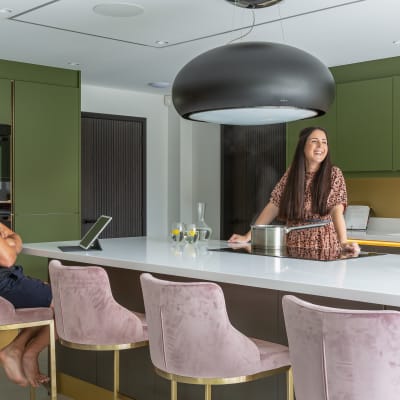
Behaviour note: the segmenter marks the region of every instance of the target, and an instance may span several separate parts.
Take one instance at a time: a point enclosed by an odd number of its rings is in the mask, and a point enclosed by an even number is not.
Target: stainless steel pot
[[[286,236],[290,231],[295,230],[307,229],[324,226],[330,223],[330,220],[315,223],[290,227],[279,225],[251,225],[251,240],[252,246],[257,248],[272,249],[281,249],[286,247]]]

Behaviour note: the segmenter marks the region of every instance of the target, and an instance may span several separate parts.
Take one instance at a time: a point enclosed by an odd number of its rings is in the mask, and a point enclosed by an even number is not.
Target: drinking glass
[[[198,239],[198,232],[196,229],[196,225],[194,224],[189,224],[185,225],[184,235],[184,239],[186,243],[191,244],[196,243]]]
[[[171,240],[178,243],[182,241],[183,240],[184,232],[184,224],[180,222],[174,222],[171,227],[170,236]]]

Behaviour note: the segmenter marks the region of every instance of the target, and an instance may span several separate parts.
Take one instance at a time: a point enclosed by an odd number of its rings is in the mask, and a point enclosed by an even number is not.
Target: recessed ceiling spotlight
[[[76,62],[68,62],[68,65],[76,67],[76,66],[80,66],[80,63]]]
[[[8,13],[12,13],[13,11],[12,9],[6,8],[1,8],[0,11],[0,13],[6,14]]]
[[[156,44],[161,46],[162,45],[167,45],[169,42],[168,41],[158,40],[155,42]]]
[[[136,16],[143,13],[144,9],[142,6],[130,3],[124,3],[107,3],[99,4],[93,7],[93,11],[98,14],[105,16],[114,17],[131,17]]]
[[[156,88],[166,88],[170,86],[170,84],[169,82],[157,81],[155,82],[151,82],[147,84],[150,86]]]
[[[393,41],[393,44],[396,45],[400,45],[400,39],[398,40]]]

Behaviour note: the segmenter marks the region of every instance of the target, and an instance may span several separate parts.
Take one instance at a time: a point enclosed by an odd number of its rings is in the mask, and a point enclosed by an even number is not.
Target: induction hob
[[[362,251],[356,256],[350,253],[345,253],[335,249],[335,250],[328,248],[314,248],[286,247],[278,250],[276,249],[270,249],[253,247],[249,244],[232,244],[231,246],[218,248],[209,248],[208,251],[225,252],[252,255],[277,257],[284,258],[291,258],[312,260],[325,261],[330,261],[346,259],[355,259],[365,257],[384,255],[385,253],[372,252]]]

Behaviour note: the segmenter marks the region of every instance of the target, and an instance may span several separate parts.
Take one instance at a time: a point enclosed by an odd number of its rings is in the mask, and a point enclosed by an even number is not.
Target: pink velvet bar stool
[[[299,299],[294,296],[288,295],[283,298],[284,316],[289,344],[289,349],[293,370],[295,394],[297,400],[319,400],[323,399],[352,400],[398,400],[400,391],[400,313],[395,311],[348,310],[315,305]]]
[[[49,326],[49,334],[50,338],[49,345],[50,385],[50,396],[51,400],[57,400],[56,374],[55,343],[55,335],[53,314],[53,310],[47,307],[29,308],[25,308],[15,309],[12,303],[0,296],[0,331],[5,331],[16,330],[33,327]],[[35,390],[32,386],[30,389],[30,399],[35,400]]]
[[[49,265],[49,271],[52,287],[56,328],[60,343],[65,346],[73,349],[99,351],[114,351],[114,377],[113,400],[119,399],[119,350],[138,348],[148,345],[147,327],[144,314],[133,312],[125,308],[115,301],[112,294],[108,276],[103,268],[96,266],[63,266],[58,260],[52,260]]]
[[[157,279],[147,272],[140,277],[142,287],[149,334],[150,355],[157,374],[171,381],[171,400],[177,400],[177,383],[198,384],[205,386],[205,400],[211,400],[211,386],[216,385],[242,383],[281,373],[287,373],[287,400],[293,400],[293,389],[288,350],[286,346],[248,337],[242,334],[231,325],[227,314],[224,296],[221,287],[214,283],[204,282],[188,283],[174,282]]]

